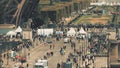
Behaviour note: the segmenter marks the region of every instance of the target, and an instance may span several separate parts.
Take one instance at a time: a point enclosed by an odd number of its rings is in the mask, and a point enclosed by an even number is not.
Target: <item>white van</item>
[[[48,68],[48,60],[39,60],[35,63],[34,68]]]

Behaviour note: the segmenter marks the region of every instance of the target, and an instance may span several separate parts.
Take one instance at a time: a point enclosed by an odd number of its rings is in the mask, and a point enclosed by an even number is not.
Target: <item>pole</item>
[[[6,53],[7,57],[7,65],[5,66],[9,67],[9,52],[8,45],[9,47],[9,42],[7,42],[8,44],[6,48],[7,54]]]
[[[109,53],[110,49],[109,51],[110,46],[108,41],[108,68],[109,68],[109,57],[110,53],[109,55],[110,51]]]
[[[2,48],[0,47],[0,68],[2,68],[2,56],[1,56],[2,55]],[[0,45],[1,46],[1,45]]]
[[[108,34],[108,41],[107,39],[108,43],[108,53],[107,64],[108,68],[110,68],[110,63],[109,65],[110,61],[110,56],[109,58],[110,52],[110,46],[109,42],[110,44],[109,39],[109,35],[111,34]]]

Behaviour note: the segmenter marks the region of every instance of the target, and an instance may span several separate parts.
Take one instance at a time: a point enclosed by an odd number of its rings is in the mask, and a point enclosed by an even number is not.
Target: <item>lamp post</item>
[[[0,68],[2,68],[2,55],[1,57],[2,53],[2,48],[0,46]],[[2,46],[1,42],[0,45],[1,46]]]
[[[108,52],[107,63],[107,67],[110,68],[109,62],[110,62],[109,56],[110,54],[110,43],[109,45],[110,41],[109,43],[109,37],[110,33],[107,33],[108,37],[107,42],[108,40],[108,50],[107,54]]]

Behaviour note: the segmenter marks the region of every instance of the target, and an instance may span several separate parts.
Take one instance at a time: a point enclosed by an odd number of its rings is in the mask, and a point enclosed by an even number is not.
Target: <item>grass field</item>
[[[77,25],[78,24],[82,23],[91,24],[89,23],[94,24],[107,24],[110,19],[111,21],[112,16],[108,15],[83,15],[83,16],[74,21],[73,23]]]

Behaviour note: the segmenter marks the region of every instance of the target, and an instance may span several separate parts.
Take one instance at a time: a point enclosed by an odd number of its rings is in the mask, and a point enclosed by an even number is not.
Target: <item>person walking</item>
[[[60,68],[60,63],[57,63],[57,68]]]
[[[4,52],[4,60],[6,58],[6,54]]]
[[[29,64],[27,63],[26,67],[29,68]]]
[[[78,62],[76,65],[76,68],[80,68]]]
[[[53,43],[53,48],[54,50],[55,46]]]
[[[19,68],[24,68],[23,65],[20,65]]]
[[[30,57],[30,52],[28,52],[28,57]]]
[[[52,45],[50,45],[50,49],[52,49]]]

